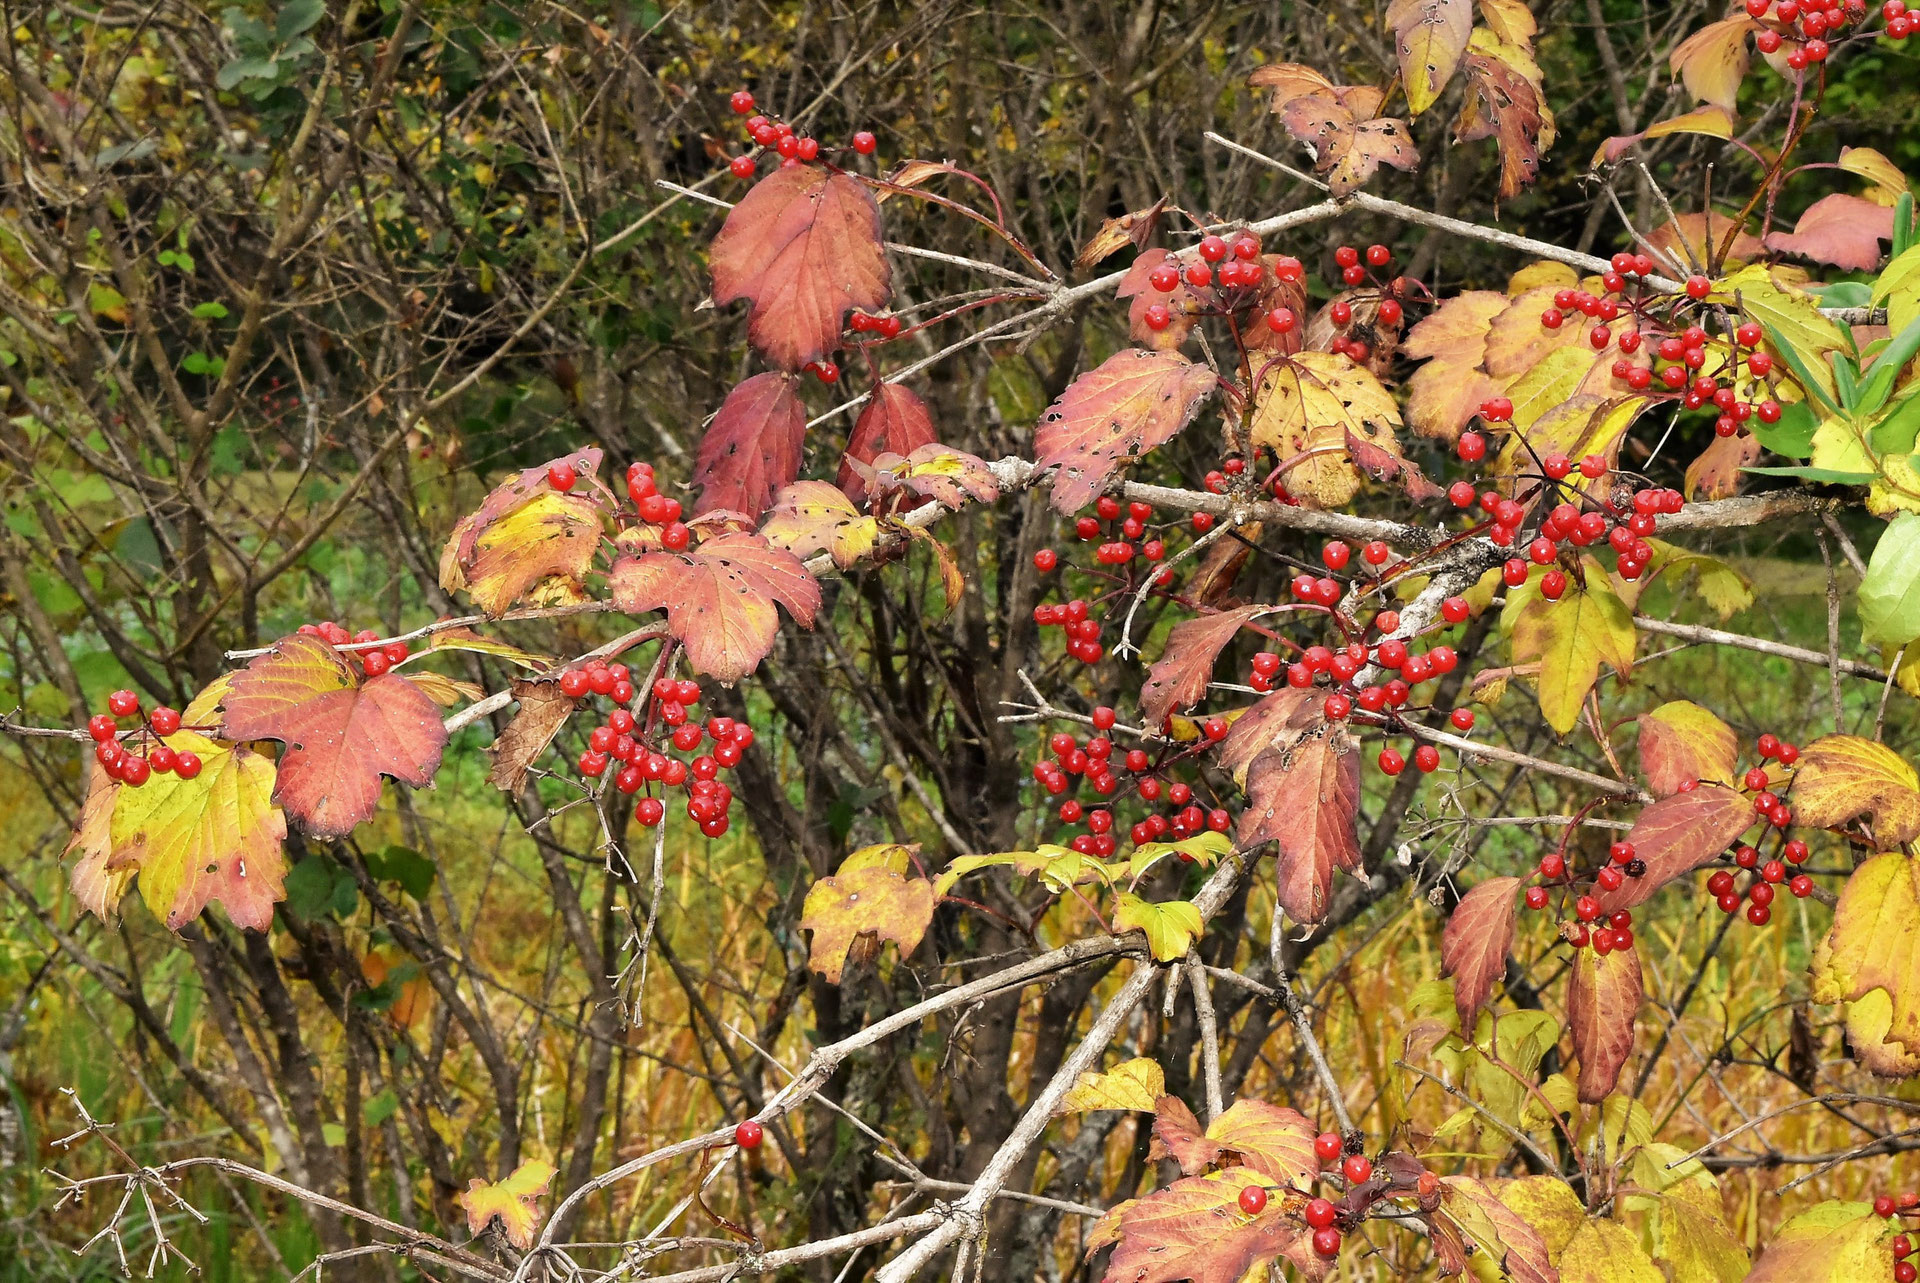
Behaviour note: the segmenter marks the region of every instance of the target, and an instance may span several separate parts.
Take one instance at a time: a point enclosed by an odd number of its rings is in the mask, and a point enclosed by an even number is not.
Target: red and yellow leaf
[[[1403,349],[1406,356],[1426,361],[1408,380],[1407,423],[1420,435],[1453,442],[1472,419],[1481,403],[1504,389],[1481,368],[1488,331],[1495,317],[1506,310],[1511,300],[1498,291],[1473,290],[1451,297],[1409,331]]]
[[[750,300],[749,341],[773,363],[790,372],[821,359],[838,347],[847,315],[854,307],[877,312],[891,295],[890,268],[884,252],[878,206],[868,188],[853,176],[810,165],[777,169],[758,182],[730,212],[710,251],[714,302],[721,307],[741,299]]]
[[[670,633],[681,642],[696,669],[727,683],[749,674],[771,648],[779,628],[777,605],[784,605],[795,620],[810,628],[820,600],[819,586],[797,558],[754,534],[734,533],[705,540],[691,553],[651,552],[619,559],[608,574],[614,605],[632,615],[665,608]]]
[[[1118,467],[1173,438],[1189,424],[1218,385],[1213,370],[1174,353],[1124,349],[1076,379],[1046,411],[1035,430],[1033,446],[1037,468],[1058,467],[1052,486],[1052,502],[1057,511],[1070,514],[1094,500]]]
[[[1236,1154],[1244,1165],[1272,1181],[1299,1189],[1310,1189],[1322,1166],[1313,1148],[1317,1128],[1298,1110],[1244,1097],[1226,1109],[1207,1129],[1205,1135],[1222,1152]]]
[[[1297,923],[1312,924],[1324,918],[1335,867],[1351,872],[1361,867],[1361,856],[1355,824],[1360,788],[1359,754],[1339,727],[1331,727],[1286,749],[1269,749],[1246,770],[1248,803],[1239,820],[1237,835],[1242,850],[1273,840],[1279,843],[1277,896],[1282,907]]]
[[[499,1183],[490,1183],[476,1178],[471,1180],[467,1191],[455,1194],[454,1201],[466,1211],[470,1234],[478,1236],[491,1220],[498,1219],[510,1244],[523,1251],[532,1247],[534,1232],[543,1216],[534,1201],[545,1194],[557,1169],[543,1160],[526,1160]]]
[[[447,737],[437,705],[408,678],[391,672],[364,681],[333,647],[315,636],[288,636],[233,677],[223,704],[223,736],[235,741],[278,740],[284,743],[273,797],[304,831],[318,837],[343,837],[376,811],[383,775],[413,787],[426,787],[438,768]]]
[[[439,571],[440,585],[449,592],[465,591],[482,611],[495,617],[531,595],[546,600],[579,600],[585,594],[581,581],[599,544],[605,510],[604,493],[593,479],[603,454],[596,448],[586,448],[552,462],[569,464],[581,480],[572,492],[557,492],[548,481],[548,463],[527,470],[490,493],[478,510],[457,524],[443,552]]]
[[[1791,233],[1779,231],[1768,233],[1763,240],[1766,248],[1807,258],[1848,271],[1875,271],[1882,258],[1880,243],[1894,239],[1894,209],[1848,193],[1832,193],[1818,200],[1801,215]]]
[[[1151,729],[1163,727],[1169,714],[1200,702],[1205,696],[1218,657],[1245,624],[1273,607],[1257,605],[1183,620],[1170,631],[1160,660],[1153,665],[1139,697],[1143,720]]]
[[[1480,882],[1463,896],[1449,917],[1442,937],[1441,958],[1443,974],[1453,976],[1455,1001],[1462,1030],[1472,1030],[1479,1009],[1489,1000],[1494,982],[1503,975],[1514,937],[1516,917],[1515,894],[1522,882],[1517,877],[1496,877]]]
[[[840,488],[824,481],[799,481],[783,488],[760,526],[760,534],[771,544],[803,559],[822,551],[829,552],[836,566],[845,570],[870,553],[879,539],[879,527],[876,519],[859,511]]]
[[[871,399],[860,415],[851,434],[836,482],[856,504],[865,500],[867,492],[866,483],[854,463],[871,464],[881,453],[909,456],[922,447],[938,441],[929,409],[917,394],[899,383],[881,383],[873,391]]]
[[[1899,1219],[1876,1216],[1868,1202],[1823,1202],[1791,1218],[1771,1236],[1745,1283],[1854,1283],[1888,1274],[1890,1240],[1906,1228]]]
[[[1568,1024],[1579,1063],[1578,1098],[1582,1103],[1595,1104],[1611,1094],[1633,1046],[1636,1021],[1642,997],[1641,967],[1634,947],[1602,955],[1591,947],[1576,951],[1568,991]]]
[[[1117,1204],[1089,1232],[1089,1248],[1116,1242],[1103,1283],[1239,1283],[1251,1267],[1279,1256],[1305,1233],[1300,1223],[1294,1219],[1307,1196],[1298,1192],[1273,1195],[1261,1213],[1250,1217],[1238,1207],[1239,1192],[1251,1185],[1268,1185],[1270,1178],[1245,1165],[1206,1175],[1181,1178],[1148,1196]]]
[[[795,389],[793,375],[770,371],[746,379],[731,390],[701,440],[692,481],[702,492],[695,511],[730,510],[754,519],[764,511],[777,491],[794,481],[800,470],[807,413]]]
[[[1292,495],[1306,505],[1329,510],[1344,506],[1359,492],[1364,479],[1354,461],[1350,440],[1357,439],[1397,459],[1401,452],[1395,433],[1401,422],[1397,402],[1373,374],[1343,354],[1303,352],[1268,371],[1258,390],[1252,425],[1252,443],[1272,450],[1285,466],[1285,485]]]
[[[1417,116],[1433,105],[1454,73],[1467,46],[1473,24],[1473,0],[1391,0],[1386,13],[1386,23],[1393,32],[1402,81],[1410,113]]]
[[[1652,792],[1661,797],[1674,794],[1694,780],[1733,786],[1740,741],[1730,727],[1710,711],[1690,701],[1680,700],[1663,704],[1637,718],[1640,765]]]
[[[1920,1053],[1920,873],[1920,862],[1900,852],[1875,855],[1856,868],[1841,893],[1830,931],[1816,955],[1814,966],[1814,996],[1823,1002],[1857,1002],[1876,990],[1884,991],[1891,1003],[1888,1026],[1881,1039],[1899,1043],[1911,1053]]]

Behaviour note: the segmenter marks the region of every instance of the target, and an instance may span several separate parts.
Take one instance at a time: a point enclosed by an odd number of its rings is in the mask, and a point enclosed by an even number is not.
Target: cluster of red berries
[[[1894,40],[1904,40],[1920,28],[1920,17],[1910,12],[1903,0],[1885,0],[1882,6],[1882,14],[1886,20],[1885,34]]]
[[[679,500],[658,491],[653,465],[637,460],[627,469],[627,488],[629,499],[634,503],[637,516],[642,522],[657,527],[661,545],[670,550],[684,550],[690,543],[691,531],[681,520],[683,506]],[[554,481],[550,469],[549,482]]]
[[[1633,947],[1632,914],[1623,908],[1606,915],[1593,895],[1581,894],[1572,903],[1574,921],[1561,923],[1560,936],[1576,949],[1590,946],[1600,955]],[[1643,877],[1648,869],[1630,841],[1612,842],[1608,860],[1593,875],[1594,886],[1603,891],[1617,890],[1628,877]],[[1551,898],[1550,887],[1570,888],[1574,879],[1562,849],[1543,856],[1536,869],[1542,883],[1527,888],[1524,899],[1528,908],[1537,911],[1548,909]]]
[[[1134,792],[1150,807],[1165,798],[1170,812],[1151,811],[1130,826],[1129,835],[1136,846],[1167,838],[1182,839],[1207,831],[1226,832],[1232,827],[1234,815],[1224,807],[1205,808],[1197,802],[1191,785],[1180,781],[1165,783],[1160,775],[1165,764],[1138,747],[1119,754],[1107,733],[1116,725],[1116,712],[1106,705],[1094,709],[1091,718],[1096,733],[1083,743],[1065,730],[1051,735],[1045,745],[1052,756],[1043,756],[1034,765],[1033,778],[1053,797],[1067,793],[1074,777],[1084,778],[1092,792],[1103,798],[1113,797],[1122,785],[1117,769],[1133,777]],[[1086,807],[1077,799],[1067,798],[1059,804],[1058,815],[1063,826],[1085,825],[1086,831],[1071,838],[1070,847],[1079,853],[1107,859],[1117,853],[1116,820],[1110,807]],[[1226,737],[1230,727],[1224,718],[1207,718],[1200,726],[1208,746]]]
[[[1363,265],[1361,252],[1352,246],[1337,247],[1334,258],[1341,268],[1342,281],[1349,287],[1357,287],[1369,280],[1369,268],[1384,268],[1392,263],[1392,253],[1385,245],[1374,244],[1365,251]],[[1387,326],[1397,325],[1404,316],[1404,306],[1393,293],[1393,285],[1375,280],[1379,288],[1374,315],[1375,322]],[[1371,354],[1371,347],[1364,341],[1342,333],[1334,335],[1328,344],[1329,352],[1346,355],[1357,363],[1366,361]],[[1337,299],[1328,306],[1328,317],[1334,325],[1344,330],[1354,320],[1354,305],[1352,299]]]
[[[1621,355],[1612,363],[1611,375],[1635,391],[1649,390],[1657,380],[1669,394],[1677,395],[1686,409],[1697,410],[1711,404],[1717,412],[1715,431],[1721,437],[1732,437],[1755,413],[1766,423],[1776,422],[1782,411],[1776,399],[1742,400],[1732,385],[1738,374],[1739,358],[1724,359],[1713,373],[1703,370],[1709,358],[1707,329],[1695,323],[1674,334],[1651,337],[1639,325],[1652,319],[1639,300],[1615,298],[1628,288],[1629,278],[1644,276],[1653,268],[1648,256],[1620,253],[1611,259],[1612,270],[1603,276],[1604,297],[1573,288],[1560,289],[1540,320],[1545,329],[1560,329],[1568,316],[1578,313],[1593,321],[1586,334],[1596,352],[1614,344]],[[1746,350],[1745,367],[1755,381],[1766,381],[1775,369],[1771,354],[1757,349],[1765,334],[1761,325],[1750,321],[1736,327],[1733,338],[1738,348]],[[1706,276],[1694,275],[1685,282],[1685,295],[1697,302],[1707,300],[1713,287]],[[1610,324],[1628,311],[1635,324],[1616,333]],[[1642,364],[1632,359],[1646,346],[1650,363]]]
[[[1066,632],[1067,639],[1066,648],[1069,655],[1085,664],[1096,664],[1104,657],[1105,651],[1100,641],[1101,631],[1100,621],[1091,617],[1089,603],[1081,597],[1066,602],[1036,605],[1032,614],[1036,625],[1062,627]]]
[[[1790,68],[1801,71],[1811,64],[1825,61],[1832,49],[1827,37],[1866,17],[1865,0],[1845,0],[1845,4],[1828,4],[1815,0],[1745,0],[1745,10],[1751,18],[1780,24],[1761,28],[1755,35],[1755,46],[1763,53],[1774,54],[1789,40],[1795,45],[1785,57]],[[1906,19],[1905,6],[1896,1],[1883,6],[1889,37],[1904,40],[1913,30],[1912,22]]]
[[[1916,1283],[1920,1278],[1920,1271],[1909,1258],[1916,1249],[1912,1238],[1904,1231],[1892,1240],[1890,1249],[1894,1264],[1892,1277],[1895,1283]],[[1920,1212],[1920,1193],[1904,1192],[1898,1195],[1880,1195],[1874,1198],[1872,1204],[1873,1213],[1884,1219],[1890,1219],[1897,1215],[1914,1215]]]
[[[754,115],[755,99],[749,91],[739,90],[730,94],[729,105],[736,115],[750,117],[744,122],[746,133],[761,148],[773,149],[782,159],[783,167],[818,160],[822,150],[819,139],[797,134],[790,124],[761,115]],[[757,170],[757,158],[752,152],[734,157],[728,165],[735,178],[753,178]],[[877,147],[877,140],[871,132],[862,130],[852,135],[851,148],[860,155],[872,155]]]
[[[316,637],[337,648],[353,646],[359,649],[345,650],[342,655],[350,662],[358,662],[368,679],[380,676],[407,659],[411,653],[409,645],[403,641],[393,641],[377,646],[368,645],[380,641],[381,634],[373,629],[364,629],[350,635],[345,628],[332,620],[300,625],[297,634]]]
[[[603,695],[615,704],[604,724],[594,727],[576,764],[583,777],[600,778],[617,762],[612,784],[622,794],[632,795],[651,783],[687,788],[687,813],[709,838],[727,833],[733,793],[716,778],[721,770],[736,767],[756,734],[748,723],[716,714],[703,724],[691,718],[687,709],[701,700],[701,689],[693,680],[660,678],[652,686],[653,705],[643,726],[628,707],[638,695],[627,666],[597,658],[562,672],[558,680],[561,692],[574,700]],[[651,795],[637,801],[634,816],[644,827],[656,827],[665,816],[665,802]],[[711,751],[689,759],[674,757],[651,745],[660,744],[691,754],[711,738]]]
[[[133,788],[143,786],[154,773],[173,773],[188,781],[200,774],[203,763],[193,751],[172,749],[163,740],[181,729],[181,713],[166,706],[157,707],[146,716],[141,727],[132,733],[133,739],[124,743],[120,738],[119,719],[140,716],[141,704],[137,694],[124,689],[113,692],[107,699],[107,710],[89,718],[87,732],[95,744],[95,759],[109,777]],[[142,741],[149,745],[143,754],[128,745],[134,741]]]
[[[1149,285],[1159,294],[1172,294],[1183,282],[1192,290],[1216,289],[1223,310],[1224,296],[1233,292],[1258,287],[1265,281],[1268,266],[1261,257],[1261,243],[1257,237],[1243,231],[1230,242],[1219,235],[1207,234],[1194,249],[1195,258],[1186,261],[1184,256],[1172,257],[1156,266],[1148,276]],[[1156,331],[1164,330],[1173,320],[1171,309],[1164,303],[1153,303],[1144,310],[1143,318],[1148,327]]]

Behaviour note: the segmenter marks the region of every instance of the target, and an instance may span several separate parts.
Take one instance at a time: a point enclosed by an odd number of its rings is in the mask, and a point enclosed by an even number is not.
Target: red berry
[[[190,780],[198,776],[202,768],[202,763],[197,754],[185,750],[175,753],[174,766],[175,773],[181,780]]]
[[[1437,769],[1440,763],[1439,751],[1435,747],[1429,744],[1421,744],[1415,751],[1413,758],[1414,765],[1421,773],[1430,773]]]
[[[734,177],[742,179],[748,179],[753,177],[757,170],[756,162],[753,156],[744,154],[733,158],[729,163],[729,170]]]
[[[1338,1133],[1329,1131],[1318,1134],[1315,1139],[1314,1146],[1316,1154],[1323,1164],[1331,1164],[1339,1159],[1344,1150],[1344,1141]]]
[[[748,91],[743,89],[733,92],[730,97],[730,107],[735,114],[742,115],[748,115],[753,112],[755,104],[754,96]]]
[[[122,689],[114,692],[108,697],[108,709],[116,717],[129,717],[138,713],[140,706],[139,697],[129,690]]]
[[[870,155],[874,153],[877,147],[877,140],[874,134],[869,131],[862,130],[855,133],[852,138],[853,149],[860,155]]]
[[[149,778],[151,771],[150,764],[146,758],[135,754],[127,754],[122,759],[118,774],[120,779],[129,786],[137,788],[143,785]]]
[[[1321,1257],[1331,1259],[1337,1257],[1341,1244],[1341,1236],[1338,1230],[1331,1227],[1315,1230],[1312,1241],[1314,1250]]]
[[[759,1147],[763,1138],[764,1130],[760,1122],[750,1119],[737,1124],[734,1133],[734,1142],[742,1148],[751,1150]]]
[[[106,743],[114,740],[117,734],[117,722],[110,714],[95,714],[88,722],[88,734],[97,743]]]
[[[1057,567],[1059,558],[1057,552],[1052,549],[1042,549],[1035,552],[1033,559],[1033,563],[1037,570],[1043,573],[1051,572]]]
[[[1711,283],[1707,277],[1699,275],[1690,276],[1685,285],[1685,290],[1689,297],[1697,301],[1706,298],[1711,289]]]
[[[571,463],[559,462],[549,466],[547,473],[548,482],[554,489],[564,493],[570,491],[577,482],[577,474]]]
[[[1525,901],[1529,909],[1538,910],[1544,909],[1549,901],[1549,894],[1546,888],[1536,886],[1528,889],[1525,894]]]
[[[1258,1215],[1265,1207],[1268,1201],[1268,1194],[1264,1187],[1257,1185],[1249,1185],[1242,1188],[1238,1200],[1241,1210],[1248,1215]]]
[[[149,716],[149,723],[154,733],[164,737],[176,733],[181,727],[181,716],[179,712],[169,707],[161,706],[155,708]]]
[[[1450,713],[1449,720],[1454,728],[1463,732],[1470,731],[1475,723],[1475,713],[1469,708],[1456,708]]]
[[[1456,444],[1457,455],[1463,462],[1472,463],[1485,459],[1487,440],[1478,433],[1466,432],[1461,435]]]

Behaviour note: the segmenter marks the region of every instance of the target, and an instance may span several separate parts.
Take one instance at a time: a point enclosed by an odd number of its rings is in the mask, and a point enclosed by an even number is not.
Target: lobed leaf
[[[763,520],[759,532],[773,547],[783,549],[802,559],[823,551],[830,554],[835,565],[844,571],[871,553],[880,538],[877,519],[860,512],[841,489],[824,481],[798,481],[783,488]]]
[[[1171,629],[1160,659],[1152,667],[1139,697],[1144,725],[1156,729],[1164,726],[1170,712],[1195,705],[1205,697],[1217,659],[1246,623],[1274,609],[1270,606],[1256,605],[1183,620]]]
[[[874,948],[883,940],[895,942],[903,959],[916,949],[930,922],[937,899],[934,884],[922,878],[909,879],[882,864],[868,864],[821,879],[808,890],[799,927],[813,932],[808,966],[830,983],[839,984],[850,951],[862,937],[871,937]]]
[[[1239,1283],[1250,1268],[1279,1256],[1305,1234],[1294,1218],[1307,1196],[1297,1193],[1273,1196],[1260,1214],[1251,1217],[1239,1209],[1240,1191],[1251,1185],[1266,1185],[1268,1178],[1249,1167],[1236,1167],[1206,1175],[1185,1177],[1143,1198],[1129,1200],[1110,1209],[1089,1234],[1089,1249],[1116,1242],[1103,1283]]]
[[[547,479],[548,463],[529,469],[490,492],[478,510],[457,524],[443,551],[439,571],[440,585],[450,593],[464,590],[485,614],[496,617],[523,600],[572,601],[584,598],[583,578],[598,546],[605,513],[604,493],[594,479],[603,452],[591,446],[552,462],[569,464],[585,484],[565,493],[555,490]]]
[[[754,518],[765,511],[775,494],[795,480],[800,470],[807,413],[796,391],[794,376],[781,372],[766,372],[747,379],[731,389],[701,441],[691,482],[702,491],[695,513],[728,509]]]
[[[693,667],[724,682],[735,682],[752,671],[771,648],[779,627],[776,604],[784,606],[796,621],[810,628],[820,601],[819,586],[794,554],[774,546],[757,534],[731,533],[703,540],[691,553],[651,552],[619,558],[608,575],[614,605],[630,615],[664,608],[670,633],[681,642]]]
[[[1905,760],[1886,746],[1862,737],[1838,734],[1821,737],[1802,748],[1789,795],[1797,823],[1817,828],[1838,827],[1860,815],[1871,816],[1875,838],[1886,847],[1920,838],[1920,779]]]
[[[1652,792],[1662,797],[1674,794],[1691,782],[1701,781],[1733,786],[1740,744],[1733,730],[1710,711],[1690,701],[1680,700],[1663,704],[1637,718],[1640,765]]]
[[[1815,1206],[1789,1219],[1771,1236],[1746,1283],[1855,1283],[1886,1274],[1890,1239],[1905,1230],[1898,1220],[1875,1216],[1869,1203],[1830,1201]]]
[[[478,1236],[494,1218],[499,1220],[509,1243],[523,1251],[532,1248],[534,1232],[543,1216],[534,1201],[544,1195],[558,1170],[543,1160],[531,1159],[523,1162],[501,1182],[491,1183],[475,1178],[470,1181],[468,1190],[454,1195],[454,1202],[466,1211],[470,1234]]]

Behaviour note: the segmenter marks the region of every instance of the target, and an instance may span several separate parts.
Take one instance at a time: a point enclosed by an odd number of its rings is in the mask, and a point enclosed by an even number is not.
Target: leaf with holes
[[[865,501],[869,489],[863,472],[856,464],[870,464],[881,454],[907,456],[937,440],[929,409],[917,394],[898,383],[880,383],[855,424],[835,482],[856,504]]]
[[[903,959],[916,949],[930,922],[937,899],[934,884],[922,878],[908,878],[881,864],[842,870],[815,883],[806,896],[799,926],[813,933],[808,966],[830,983],[839,983],[851,951],[864,960],[873,958],[882,940],[895,942]]]
[[[1756,821],[1751,803],[1737,790],[1706,782],[1693,789],[1662,798],[1643,809],[1625,839],[1634,846],[1636,857],[1646,863],[1646,873],[1640,878],[1626,878],[1616,890],[1594,889],[1593,896],[1607,913],[1645,903],[1661,886],[1715,860]]]
[[[760,533],[770,544],[803,559],[825,550],[840,569],[847,569],[869,554],[878,542],[879,528],[876,519],[859,511],[840,488],[823,481],[798,481],[782,489],[761,524]]]
[[[493,787],[511,793],[517,793],[525,782],[529,768],[546,750],[577,706],[577,701],[561,692],[558,680],[515,681],[510,689],[518,708],[511,722],[488,749],[492,762],[488,778]]]
[[[1408,332],[1403,350],[1408,357],[1425,361],[1408,380],[1407,424],[1421,435],[1452,442],[1478,412],[1480,403],[1501,393],[1503,387],[1481,368],[1490,324],[1509,306],[1510,300],[1499,291],[1471,290],[1449,298]]]
[[[1516,915],[1515,894],[1522,882],[1517,877],[1495,877],[1478,883],[1462,897],[1447,920],[1441,943],[1442,974],[1453,977],[1455,1002],[1462,1030],[1472,1030],[1477,1013],[1488,1002],[1494,982],[1503,975],[1514,938]]]
[[[1906,1231],[1900,1220],[1876,1216],[1869,1202],[1823,1202],[1787,1220],[1770,1238],[1745,1283],[1851,1283],[1886,1276],[1891,1238]]]
[[[1739,492],[1745,479],[1745,468],[1759,460],[1762,453],[1762,441],[1748,432],[1731,437],[1714,436],[1705,448],[1687,467],[1683,481],[1683,492],[1690,503],[1730,498]]]
[[[1920,838],[1920,779],[1905,760],[1882,744],[1861,737],[1835,734],[1822,737],[1802,748],[1790,793],[1796,823],[1815,828],[1837,827],[1862,814],[1872,817],[1874,837],[1886,848]]]
[[[209,903],[219,902],[238,926],[265,932],[271,924],[276,903],[284,898],[286,821],[273,802],[275,771],[272,761],[242,745],[214,740],[184,729],[167,738],[170,748],[198,754],[203,768],[191,781],[173,773],[154,773],[142,788],[116,788],[111,794],[111,812],[106,828],[109,853],[102,872],[127,876],[137,873],[140,893],[155,917],[173,931],[192,921]],[[88,817],[83,816],[82,834],[88,833]]]
[[[767,372],[749,378],[731,389],[702,438],[692,480],[702,493],[695,513],[717,510],[737,511],[751,518],[763,513],[775,494],[799,475],[807,415],[790,374]]]
[[[1577,1099],[1586,1104],[1598,1103],[1612,1092],[1633,1046],[1637,1015],[1642,997],[1641,970],[1636,949],[1630,948],[1602,955],[1592,948],[1576,951],[1568,992],[1568,1023],[1580,1069]]]
[[[498,1219],[509,1243],[523,1251],[532,1248],[534,1232],[544,1215],[534,1202],[546,1193],[556,1170],[550,1163],[532,1158],[523,1162],[501,1182],[491,1183],[476,1178],[471,1180],[467,1191],[455,1194],[454,1202],[466,1211],[470,1233],[477,1236],[485,1230],[490,1221]]]
[[[1736,111],[1739,87],[1746,74],[1749,62],[1748,43],[1750,35],[1760,25],[1742,14],[1708,24],[1675,47],[1669,57],[1670,72],[1681,78],[1687,89],[1697,100],[1718,106],[1730,112]]]
[[[1237,1203],[1243,1188],[1268,1184],[1268,1178],[1249,1167],[1235,1167],[1217,1173],[1181,1178],[1149,1195],[1119,1203],[1097,1222],[1088,1236],[1088,1250],[1116,1243],[1102,1283],[1238,1283],[1253,1266],[1277,1258],[1304,1235],[1297,1217],[1307,1195],[1291,1190],[1274,1195],[1260,1214],[1249,1217]]]
[[[1304,352],[1269,369],[1258,390],[1252,425],[1252,444],[1272,450],[1281,461],[1287,490],[1305,505],[1325,509],[1341,508],[1359,492],[1364,478],[1355,465],[1349,443],[1350,435],[1394,458],[1401,454],[1395,431],[1401,423],[1397,402],[1374,375],[1343,354]]]
[[[1680,700],[1663,704],[1637,718],[1640,766],[1652,791],[1660,796],[1672,795],[1696,780],[1733,786],[1740,744],[1733,730],[1712,712],[1690,701]]]
[[[1501,159],[1500,199],[1513,199],[1538,178],[1541,153],[1552,144],[1556,129],[1537,76],[1528,76],[1532,61],[1520,50],[1484,36],[1477,30],[1465,60],[1467,93],[1454,127],[1457,143],[1495,137]]]
[[[479,509],[457,524],[442,554],[439,572],[440,585],[449,592],[465,591],[484,613],[496,617],[522,600],[555,603],[584,599],[583,578],[598,546],[606,510],[605,493],[594,478],[603,454],[596,448],[587,448],[526,471],[489,493]],[[547,478],[550,465],[569,464],[580,479],[569,493],[555,490]]]
[[[1172,628],[1159,661],[1153,665],[1139,697],[1143,720],[1149,728],[1157,729],[1165,725],[1168,714],[1200,702],[1205,696],[1218,657],[1245,624],[1274,608],[1257,605],[1184,620]]]
[[[1124,1062],[1105,1072],[1089,1070],[1082,1073],[1061,1103],[1057,1112],[1064,1113],[1111,1110],[1153,1112],[1157,1101],[1165,1092],[1164,1070],[1151,1057],[1139,1057]]]
[[[236,741],[277,740],[284,743],[273,797],[303,831],[317,837],[344,837],[377,809],[383,775],[414,788],[430,785],[448,738],[437,706],[411,679],[389,672],[365,681],[332,646],[312,635],[287,636],[234,676],[223,702],[223,737]]]
[[[1247,767],[1261,754],[1270,749],[1284,749],[1297,742],[1320,721],[1324,695],[1320,692],[1286,686],[1265,696],[1235,719],[1215,755],[1215,765],[1233,775],[1237,783],[1244,787]]]
[[[1770,232],[1763,238],[1766,248],[1832,265],[1846,271],[1874,271],[1882,259],[1880,243],[1894,239],[1894,209],[1847,193],[1832,193],[1817,201],[1799,217],[1792,232]]]
[[[1467,47],[1473,24],[1473,0],[1391,0],[1385,16],[1386,24],[1393,31],[1402,82],[1410,113],[1417,116],[1435,103],[1457,67]]]
[[[681,642],[693,667],[723,682],[734,682],[753,671],[771,648],[780,626],[776,604],[783,606],[798,623],[810,628],[820,601],[819,585],[795,556],[754,534],[730,533],[705,540],[690,553],[651,552],[619,559],[608,574],[615,607],[631,615],[665,609],[669,632]]]
[[[1286,750],[1272,749],[1260,755],[1247,770],[1247,805],[1240,818],[1236,837],[1244,850],[1268,841],[1278,841],[1280,850],[1277,866],[1279,903],[1295,921],[1309,925],[1324,919],[1335,868],[1353,872],[1362,866],[1355,823],[1360,787],[1359,754],[1341,727],[1332,726]]]
[[[750,301],[749,341],[780,368],[792,371],[824,358],[839,345],[847,313],[855,308],[877,312],[891,297],[890,270],[883,247],[878,205],[867,187],[853,176],[810,165],[778,169],[761,179],[730,212],[710,251],[714,303],[720,307],[744,298]]]
[[[1052,503],[1057,510],[1068,515],[1095,499],[1118,467],[1173,438],[1190,424],[1219,382],[1211,369],[1171,352],[1157,353],[1125,348],[1075,380],[1045,412],[1035,430],[1033,444],[1036,468],[1059,468],[1052,485]]]

